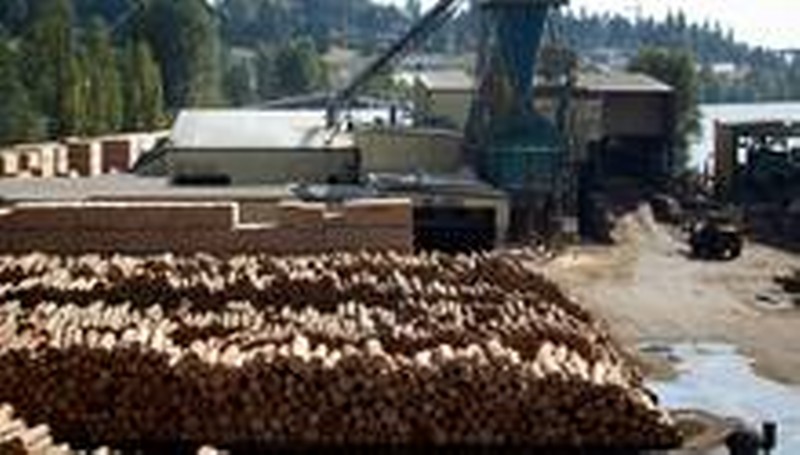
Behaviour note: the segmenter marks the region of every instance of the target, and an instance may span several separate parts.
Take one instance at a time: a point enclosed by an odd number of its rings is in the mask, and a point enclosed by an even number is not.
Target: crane
[[[565,199],[566,143],[564,136],[554,123],[537,111],[532,104],[533,82],[540,48],[550,9],[568,4],[568,0],[476,0],[472,4],[480,8],[481,21],[475,92],[465,136],[464,148],[469,161],[481,179],[508,193],[512,202],[512,222],[522,234],[533,231],[538,219],[555,219]],[[382,71],[444,24],[456,12],[461,0],[439,0],[433,7],[385,52],[372,61],[345,86],[330,98],[326,114],[327,125],[335,134],[339,131],[340,113],[370,78]]]
[[[383,53],[370,62],[366,67],[357,73],[347,85],[332,95],[327,107],[327,127],[334,128],[339,122],[339,114],[372,77],[389,67],[413,48],[421,43],[450,19],[455,13],[462,0],[440,0],[423,15],[409,30],[396,41]]]

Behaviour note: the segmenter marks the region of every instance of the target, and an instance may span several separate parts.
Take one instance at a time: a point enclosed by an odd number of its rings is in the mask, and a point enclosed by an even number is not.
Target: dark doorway
[[[595,147],[589,151],[592,157],[600,160],[600,166],[604,177],[625,177],[634,178],[645,183],[657,183],[664,179],[670,172],[670,162],[669,143],[667,139],[658,137],[615,137],[604,140],[599,148]]]
[[[420,251],[438,251],[448,253],[461,253],[492,250],[496,240],[496,214],[494,209],[484,209],[445,207],[426,207],[414,209],[414,228],[415,250]]]

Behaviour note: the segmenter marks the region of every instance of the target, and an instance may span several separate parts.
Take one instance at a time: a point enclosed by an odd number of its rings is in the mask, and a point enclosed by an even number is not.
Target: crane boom
[[[333,127],[337,122],[339,113],[356,94],[370,79],[388,67],[410,49],[423,41],[451,18],[461,0],[439,0],[439,2],[427,12],[402,36],[396,41],[384,52],[372,61],[362,70],[344,87],[333,95],[328,105],[327,118],[328,126]]]

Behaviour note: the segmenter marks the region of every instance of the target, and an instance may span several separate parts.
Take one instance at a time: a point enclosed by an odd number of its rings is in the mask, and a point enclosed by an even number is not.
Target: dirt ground
[[[800,266],[800,256],[758,244],[748,244],[741,259],[730,262],[700,262],[687,257],[688,249],[678,232],[654,222],[650,210],[643,208],[621,221],[617,234],[618,244],[610,247],[575,247],[546,266],[544,271],[608,323],[612,332],[632,354],[643,343],[701,342],[723,342],[735,345],[745,354],[755,359],[757,372],[765,376],[785,383],[800,384],[800,309],[793,307],[788,296],[782,294],[773,280],[775,276]],[[670,374],[670,366],[662,361],[656,361],[638,353],[639,357],[652,377]]]

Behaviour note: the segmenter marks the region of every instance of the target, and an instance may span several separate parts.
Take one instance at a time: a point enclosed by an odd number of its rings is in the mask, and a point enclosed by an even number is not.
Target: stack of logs
[[[25,422],[15,417],[13,408],[8,405],[0,405],[0,454],[9,455],[41,454],[53,455],[68,454],[72,452],[67,444],[56,446],[50,433],[50,429],[45,425],[40,425],[34,428],[29,427]]]
[[[502,253],[468,256],[369,254],[365,253],[286,258],[250,256],[222,260],[211,257],[92,257],[64,258],[41,255],[0,258],[0,368],[0,402],[11,403],[28,422],[49,424],[56,438],[86,447],[130,447],[132,443],[181,441],[226,448],[249,444],[277,447],[292,445],[459,444],[591,447],[673,447],[680,441],[677,430],[643,385],[640,374],[628,364],[597,321],[544,278],[523,266],[524,259]]]

